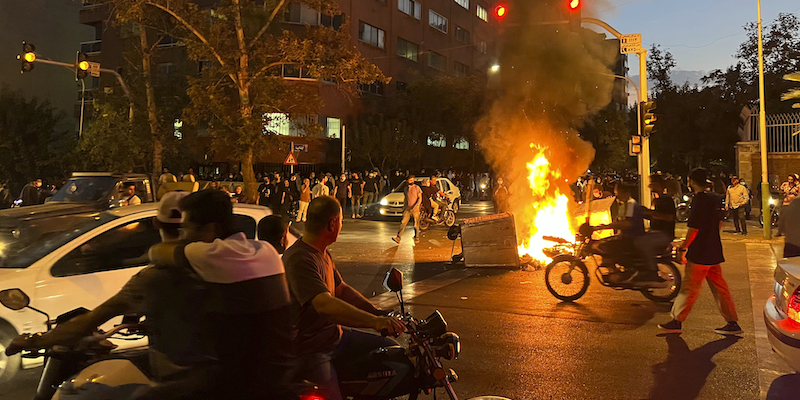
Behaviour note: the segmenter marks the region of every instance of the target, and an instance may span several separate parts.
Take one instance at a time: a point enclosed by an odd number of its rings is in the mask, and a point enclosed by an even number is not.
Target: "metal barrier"
[[[779,114],[767,115],[766,119],[767,139],[767,148],[769,153],[787,153],[800,152],[800,113],[787,114]],[[749,137],[751,141],[759,141],[759,114],[752,114],[749,118]]]

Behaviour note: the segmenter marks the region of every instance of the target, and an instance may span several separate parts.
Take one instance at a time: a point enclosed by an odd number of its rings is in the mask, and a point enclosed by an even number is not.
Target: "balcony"
[[[88,56],[95,56],[101,54],[102,40],[94,40],[92,41],[86,41],[80,43],[80,52],[85,54]]]
[[[99,3],[94,0],[83,0],[82,2],[83,6],[79,15],[79,23],[87,25],[94,25],[102,23],[109,15],[109,9],[108,4]]]

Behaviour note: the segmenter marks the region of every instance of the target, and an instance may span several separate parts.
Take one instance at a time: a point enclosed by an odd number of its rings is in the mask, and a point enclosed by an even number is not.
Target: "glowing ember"
[[[546,155],[547,147],[530,144],[531,148],[534,152],[534,160],[526,165],[529,171],[529,186],[532,192],[533,203],[527,206],[523,215],[532,218],[534,222],[531,226],[529,232],[523,232],[522,244],[518,246],[518,252],[520,256],[528,255],[538,262],[546,264],[552,260],[542,250],[553,247],[556,243],[544,239],[545,236],[552,236],[566,239],[572,241],[575,236],[570,219],[570,212],[568,208],[569,198],[561,193],[557,186],[551,189],[551,183],[560,181],[562,172],[558,169],[552,169]]]

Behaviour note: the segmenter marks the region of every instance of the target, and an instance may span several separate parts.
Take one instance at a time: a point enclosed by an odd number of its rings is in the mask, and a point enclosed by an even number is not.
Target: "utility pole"
[[[762,27],[761,0],[758,0],[758,49],[759,71],[759,129],[760,133],[759,138],[761,161],[761,173],[762,177],[761,188],[762,193],[761,206],[764,239],[770,239],[772,231],[771,218],[771,213],[769,209],[770,187],[768,176],[766,123],[765,100],[764,75],[764,63],[763,44]]]
[[[342,143],[341,158],[341,173],[344,174],[346,169],[345,170],[346,153],[345,146],[346,128],[343,124],[341,127],[341,139]]]

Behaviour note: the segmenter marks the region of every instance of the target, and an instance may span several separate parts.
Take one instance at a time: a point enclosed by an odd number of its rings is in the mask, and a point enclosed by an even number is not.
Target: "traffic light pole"
[[[763,235],[764,239],[771,239],[772,232],[771,215],[769,201],[771,197],[768,170],[766,123],[765,98],[764,73],[764,60],[763,47],[761,1],[762,0],[758,0],[758,49],[759,71],[759,132],[761,167],[761,189],[762,193],[761,204],[761,216],[763,224]]]
[[[649,137],[642,136],[642,150],[638,157],[638,171],[640,178],[640,197],[642,206],[649,208],[651,204],[651,197],[649,188],[650,178],[650,162]],[[636,53],[639,58],[640,70],[640,86],[641,90],[638,91],[639,103],[648,101],[646,61],[647,57],[647,50],[642,49]],[[581,22],[596,25],[602,27],[618,39],[622,39],[622,34],[604,21],[594,18],[581,18]],[[637,115],[641,112],[637,104]]]

